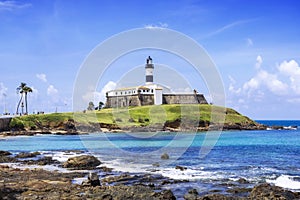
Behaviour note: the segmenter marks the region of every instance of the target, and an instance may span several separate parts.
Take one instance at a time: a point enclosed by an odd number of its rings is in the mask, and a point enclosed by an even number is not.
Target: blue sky
[[[206,0],[194,1],[99,1],[79,0],[75,1],[59,0],[0,1],[0,111],[3,112],[5,104],[9,112],[15,112],[16,105],[19,97],[16,93],[16,88],[21,81],[25,82],[35,90],[29,97],[29,112],[42,110],[47,112],[72,110],[72,103],[73,85],[81,65],[86,57],[97,45],[113,35],[130,29],[148,27],[160,27],[172,29],[183,33],[197,41],[208,53],[216,64],[224,84],[226,96],[226,105],[254,119],[299,119],[300,97],[300,2],[293,0],[255,1],[228,0],[210,1]],[[111,72],[100,84],[95,96],[103,98],[101,91],[104,86],[110,89],[120,78],[121,74]],[[134,55],[135,61],[124,58],[122,62],[133,67],[144,64],[146,53],[139,53],[140,57]],[[158,60],[161,56],[157,55],[155,61],[168,65],[174,65],[175,57],[169,64],[167,59]],[[199,87],[199,92],[207,93],[204,87]]]

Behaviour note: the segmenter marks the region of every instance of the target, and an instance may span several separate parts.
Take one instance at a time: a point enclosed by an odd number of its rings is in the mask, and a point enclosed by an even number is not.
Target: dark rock
[[[242,200],[246,198],[244,198],[236,197],[223,195],[221,194],[211,194],[203,196],[197,198],[197,200]],[[252,199],[255,200],[257,199]]]
[[[169,155],[166,153],[165,153],[161,155],[161,159],[165,160],[169,159]]]
[[[239,178],[237,182],[241,184],[249,184],[249,180],[248,182],[247,180],[243,178]]]
[[[192,189],[188,191],[189,192],[185,194],[184,197],[185,200],[196,200],[198,196],[198,191],[196,189]]]
[[[280,187],[271,185],[267,183],[265,183],[254,187],[251,192],[250,195],[250,199],[280,199],[289,200],[300,199],[300,198],[299,194],[286,190]]]
[[[229,193],[236,194],[240,194],[240,195],[244,193],[248,193],[251,192],[252,189],[250,188],[230,188],[232,189],[228,189],[227,192]]]
[[[40,155],[40,153],[38,152],[22,152],[15,156],[17,158],[32,158],[38,156],[36,155]]]
[[[7,151],[4,151],[0,150],[0,156],[6,156],[11,155],[11,153]]]
[[[102,164],[101,163],[98,159],[93,156],[87,155],[83,155],[81,156],[73,157],[68,159],[67,161],[63,163],[63,167],[65,168],[80,169],[95,169],[98,165]]]
[[[89,180],[90,185],[94,187],[95,186],[100,186],[100,181],[97,173],[90,173],[88,177],[88,182]]]
[[[172,192],[171,190],[165,190],[161,192],[162,196],[163,197],[159,199],[170,200],[176,200],[176,198]]]
[[[157,167],[161,166],[160,165],[160,164],[156,162],[157,163],[153,163],[152,166]]]
[[[100,169],[104,172],[112,172],[112,168],[109,168],[105,166],[100,167],[98,168]]]
[[[179,169],[179,170],[183,171],[187,169],[187,167],[180,166],[176,166],[175,169]]]
[[[53,160],[52,157],[45,157],[41,158],[37,160],[25,160],[21,161],[21,163],[29,165],[47,165],[56,164],[60,164],[60,162],[56,160]]]

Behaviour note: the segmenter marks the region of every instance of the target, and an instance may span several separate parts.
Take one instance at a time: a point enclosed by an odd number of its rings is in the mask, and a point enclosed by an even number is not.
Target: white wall
[[[160,89],[155,89],[154,92],[154,104],[157,105],[161,105],[162,103],[162,90]]]

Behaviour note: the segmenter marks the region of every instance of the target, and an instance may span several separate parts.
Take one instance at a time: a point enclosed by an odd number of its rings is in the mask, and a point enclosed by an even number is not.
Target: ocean
[[[116,173],[128,172],[133,174],[142,173],[156,174],[174,179],[190,181],[164,186],[168,189],[171,189],[178,198],[182,197],[190,188],[196,188],[201,195],[211,191],[218,191],[222,193],[233,187],[239,187],[241,178],[248,180],[242,187],[252,187],[257,184],[267,182],[295,191],[300,191],[300,121],[257,121],[267,125],[298,126],[297,130],[274,130],[252,131],[225,131],[221,133],[216,132],[200,133],[173,133],[165,132],[143,133],[97,133],[85,135],[69,135],[65,136],[51,135],[24,136],[0,138],[0,150],[5,150],[13,153],[39,151],[60,161],[64,161],[76,154],[67,150],[82,150],[84,154],[91,154],[99,158],[105,166],[113,168]],[[168,153],[170,159],[162,161],[161,154]],[[182,171],[176,168],[176,166],[187,167]],[[48,166],[48,169],[59,169],[55,166]]]

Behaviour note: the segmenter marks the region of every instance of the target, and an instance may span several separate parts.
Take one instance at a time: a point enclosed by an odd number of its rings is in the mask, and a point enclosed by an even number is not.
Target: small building
[[[152,62],[152,58],[149,56],[146,61],[145,70],[145,85],[141,86],[122,88],[106,92],[106,102],[105,107],[110,108],[120,107],[137,106],[151,105],[172,104],[208,104],[203,94],[198,94],[195,89],[194,92],[189,94],[165,93],[163,93],[163,88],[158,85],[153,83],[153,77],[154,65]]]

